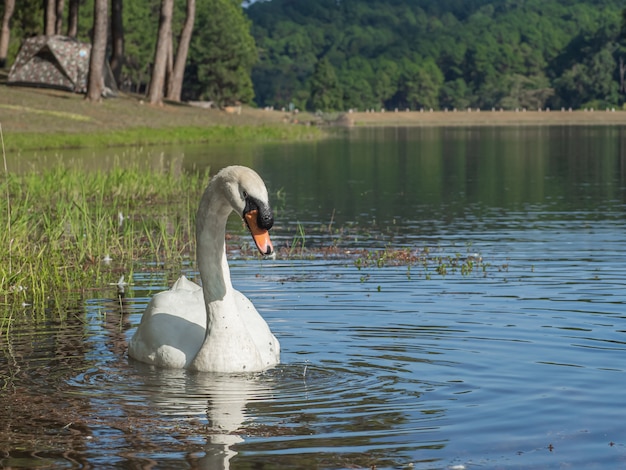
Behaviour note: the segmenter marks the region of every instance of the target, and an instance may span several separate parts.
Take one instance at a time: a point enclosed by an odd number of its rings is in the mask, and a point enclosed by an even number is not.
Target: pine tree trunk
[[[166,66],[165,81],[164,90],[169,90],[170,86],[170,80],[172,79],[173,71],[174,60],[173,55],[173,40],[172,35],[170,35],[167,47],[167,59]]]
[[[56,17],[56,0],[46,0],[45,4],[44,19],[44,35],[55,35]]]
[[[80,0],[69,0],[68,21],[67,36],[71,37],[76,38],[77,35],[78,25],[79,1]]]
[[[15,7],[15,0],[5,0],[4,9],[0,34],[0,68],[3,68],[5,65],[8,52],[8,48],[10,40],[10,21],[14,11]]]
[[[55,15],[55,34],[59,34],[58,35],[62,34],[61,28],[62,30],[63,13],[65,1],[63,0],[56,0]]]
[[[112,0],[111,5],[112,10],[111,15],[111,35],[112,51],[110,63],[113,75],[117,83],[120,83],[122,69],[124,58],[124,38],[123,17],[122,13],[123,9],[123,0]]]
[[[89,68],[88,85],[86,99],[90,101],[100,101],[104,89],[103,76],[103,70],[105,59],[107,40],[107,28],[108,0],[94,0],[94,21],[92,45]]]
[[[171,33],[173,6],[173,0],[162,0],[158,34],[153,68],[148,95],[148,99],[151,104],[161,104],[163,100],[166,69],[167,65],[169,41],[171,41]]]
[[[195,20],[195,0],[187,0],[187,16],[179,39],[175,62],[169,84],[167,97],[171,100],[180,102],[185,66],[187,59],[189,47]]]

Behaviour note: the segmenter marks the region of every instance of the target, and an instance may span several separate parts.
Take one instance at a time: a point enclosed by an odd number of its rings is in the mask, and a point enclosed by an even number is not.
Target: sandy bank
[[[359,112],[347,113],[340,118],[339,123],[343,125],[364,127],[369,126],[493,126],[528,125],[626,125],[626,112],[606,110],[582,111],[486,111],[437,111]]]

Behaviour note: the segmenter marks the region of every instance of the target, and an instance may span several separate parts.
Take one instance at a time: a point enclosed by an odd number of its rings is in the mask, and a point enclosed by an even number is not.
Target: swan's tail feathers
[[[177,281],[173,284],[170,290],[181,290],[193,292],[200,289],[200,286],[193,282],[187,279],[186,275],[181,275]]]
[[[254,241],[258,249],[263,255],[268,256],[272,255],[274,251],[272,243],[270,239],[268,230],[260,228],[257,222],[258,210],[251,210],[245,214],[245,222],[252,235]]]

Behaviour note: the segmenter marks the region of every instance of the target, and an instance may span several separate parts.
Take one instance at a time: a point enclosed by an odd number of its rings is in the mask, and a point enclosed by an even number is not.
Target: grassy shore
[[[298,120],[288,113],[242,107],[240,112],[228,112],[218,109],[205,109],[178,103],[166,103],[161,106],[148,105],[140,96],[127,95],[106,99],[99,103],[90,103],[84,100],[82,95],[47,89],[14,87],[0,84],[0,119],[7,151],[52,148],[70,148],[181,143],[298,140],[322,137],[322,132],[314,126],[298,125],[303,122],[308,122],[310,116],[304,115]]]
[[[164,270],[173,265],[177,268],[192,256],[195,208],[209,175],[194,173],[181,175],[174,171],[147,171],[143,168],[116,168],[106,172],[86,172],[78,168],[59,167],[20,175],[8,174],[1,185],[3,196],[0,200],[0,296],[9,305],[27,304],[39,312],[50,309],[62,312],[63,299],[73,292],[81,293],[87,289],[104,286],[116,281],[121,274],[131,277],[135,263],[142,260],[156,263]]]
[[[345,127],[388,126],[512,126],[537,125],[626,125],[626,112],[609,110],[495,111],[462,110],[456,111],[411,111],[361,112],[334,114],[339,119],[332,121],[327,115],[326,120],[307,113],[294,114],[280,111],[271,111],[242,107],[240,112],[228,112],[218,109],[205,109],[179,103],[166,103],[161,106],[148,105],[141,96],[121,94],[118,98],[105,99],[100,103],[87,103],[81,95],[48,89],[7,86],[0,76],[0,119],[7,151],[28,150],[51,148],[72,148],[179,143],[269,141],[314,139],[323,137],[324,133],[316,124],[330,123]]]

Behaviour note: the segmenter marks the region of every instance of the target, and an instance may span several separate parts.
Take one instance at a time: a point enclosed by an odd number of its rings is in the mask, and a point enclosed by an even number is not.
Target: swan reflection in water
[[[231,166],[223,169],[212,178],[200,201],[196,219],[197,264],[202,282],[202,287],[181,276],[170,289],[154,296],[145,310],[140,324],[129,343],[129,357],[157,368],[146,374],[146,390],[154,390],[149,399],[166,413],[173,411],[180,414],[200,416],[202,408],[207,410],[208,434],[205,457],[200,459],[202,469],[229,468],[229,461],[236,453],[231,447],[243,440],[237,433],[246,419],[246,402],[269,394],[268,385],[250,373],[263,371],[279,363],[280,345],[249,299],[233,288],[226,257],[225,242],[226,221],[231,212],[236,212],[245,222],[260,253],[267,256],[274,254],[268,231],[273,226],[273,216],[264,182],[254,170],[240,166]]]
[[[266,374],[234,374],[198,373],[180,369],[159,369],[131,360],[131,365],[138,372],[137,382],[143,382],[139,393],[152,410],[156,422],[167,422],[174,425],[185,420],[199,421],[189,432],[195,434],[194,438],[207,439],[200,446],[205,455],[198,455],[198,447],[188,458],[193,460],[195,468],[208,469],[230,469],[230,460],[238,453],[232,447],[243,442],[242,429],[248,426],[253,417],[246,411],[249,403],[270,400],[273,395],[272,378]],[[206,415],[206,425],[201,422]]]

